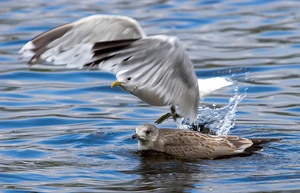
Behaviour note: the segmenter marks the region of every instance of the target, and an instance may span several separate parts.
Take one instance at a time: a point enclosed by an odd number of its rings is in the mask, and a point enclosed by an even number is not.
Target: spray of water
[[[219,135],[226,135],[229,133],[230,129],[234,127],[236,118],[236,113],[238,104],[242,101],[246,94],[240,94],[238,88],[237,82],[234,82],[233,86],[234,92],[234,96],[230,98],[229,97],[229,102],[226,106],[222,107],[216,107],[216,104],[211,107],[202,107],[200,106],[198,110],[198,116],[197,123],[193,125],[189,125],[189,121],[187,119],[183,119],[183,118],[177,121],[177,127],[183,129],[197,130],[197,131]]]

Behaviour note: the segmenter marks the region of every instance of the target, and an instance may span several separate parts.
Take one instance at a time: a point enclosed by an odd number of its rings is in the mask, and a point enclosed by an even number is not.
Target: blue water
[[[124,0],[102,1],[98,0],[86,1],[56,0],[52,1],[40,0],[22,1],[11,0],[0,2],[0,165],[0,188],[4,193],[30,192],[188,192],[300,192],[300,186],[300,76],[300,11],[300,2],[291,0],[279,1],[248,0],[244,1],[227,0],[205,1],[134,1]],[[138,19],[148,35],[163,34],[178,36],[185,45],[195,65],[197,75],[200,79],[220,76],[229,77],[237,83],[236,88],[230,87],[219,91],[207,97],[202,101],[200,109],[208,110],[222,108],[230,105],[230,99],[239,93],[244,99],[238,101],[231,118],[235,122],[228,133],[246,137],[280,137],[282,141],[266,145],[265,150],[249,157],[236,157],[228,159],[186,161],[155,157],[144,157],[137,152],[137,141],[130,139],[135,127],[143,123],[152,123],[160,116],[168,111],[168,107],[152,107],[118,88],[110,89],[110,83],[115,80],[114,75],[94,70],[79,70],[47,65],[39,65],[29,68],[25,61],[19,60],[18,50],[29,40],[40,33],[53,27],[90,15],[99,13],[125,15]],[[176,128],[176,123],[170,120],[160,126]]]

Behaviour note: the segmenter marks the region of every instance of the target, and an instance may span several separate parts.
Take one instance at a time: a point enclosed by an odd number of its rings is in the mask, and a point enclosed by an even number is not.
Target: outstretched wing
[[[109,16],[97,15],[81,19],[81,20],[55,28],[38,36],[26,44],[20,51],[24,57],[31,57],[29,64],[34,64],[44,60],[58,65],[63,64],[70,68],[80,68],[91,65],[98,65],[100,69],[114,73],[118,77],[131,77],[140,90],[132,93],[147,103],[155,105],[178,105],[183,116],[190,117],[192,122],[196,120],[199,101],[199,92],[197,80],[194,68],[185,50],[176,37],[160,36],[146,37],[141,28],[136,21],[130,18],[121,16]]]
[[[25,45],[23,47],[20,51],[23,55],[23,57],[32,57],[28,63],[32,65],[45,60],[54,64],[68,64],[72,56],[86,52],[97,42],[130,39],[138,39],[146,36],[137,21],[131,18],[123,16],[99,15],[94,15],[92,16],[86,17],[74,22],[63,25],[43,33],[34,38]],[[67,67],[75,67],[82,68],[83,66],[79,64],[89,60],[87,56],[82,58],[78,57],[72,61],[76,63]]]
[[[111,48],[107,48],[107,42],[101,43],[97,43],[94,48],[94,53],[93,60],[99,62],[99,68],[110,71],[116,74],[117,78],[125,79],[127,77],[131,77],[133,82],[138,85],[138,89],[130,92],[150,104],[159,106],[162,105],[178,105],[182,115],[186,117],[190,117],[191,121],[195,121],[197,117],[197,112],[200,99],[197,78],[192,63],[187,53],[182,45],[176,37],[162,36],[152,36],[130,42],[130,40],[116,41],[112,43]],[[128,45],[124,47],[125,41],[127,41]]]

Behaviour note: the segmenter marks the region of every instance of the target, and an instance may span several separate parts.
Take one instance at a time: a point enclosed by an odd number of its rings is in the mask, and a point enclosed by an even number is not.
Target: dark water
[[[220,1],[104,1],[38,0],[8,1],[1,0],[0,5],[0,131],[0,185],[2,192],[120,192],[124,191],[159,192],[300,192],[300,106],[300,75],[300,2],[288,0],[284,1],[270,1],[256,0],[240,1],[236,0]],[[239,93],[246,96],[237,106],[235,125],[229,133],[247,137],[279,137],[284,139],[280,142],[269,144],[264,151],[249,157],[237,157],[229,159],[186,161],[154,157],[146,157],[137,153],[137,141],[129,139],[136,126],[143,123],[151,123],[167,111],[167,107],[159,108],[151,106],[117,88],[112,90],[109,85],[115,80],[113,75],[98,71],[66,69],[59,67],[38,65],[32,68],[26,67],[26,62],[18,60],[20,47],[36,35],[55,26],[90,15],[100,13],[126,15],[137,19],[148,35],[161,34],[176,35],[184,42],[191,56],[199,78],[207,78],[217,76],[226,76],[236,80]],[[232,89],[224,89],[204,99],[202,106],[226,106],[230,97],[237,93]],[[171,120],[161,126],[177,127]]]

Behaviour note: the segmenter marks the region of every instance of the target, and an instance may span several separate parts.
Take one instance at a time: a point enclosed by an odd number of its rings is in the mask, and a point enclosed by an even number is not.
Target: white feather
[[[202,97],[211,93],[217,90],[233,84],[233,83],[229,81],[224,78],[220,77],[213,77],[215,78],[202,79],[198,79],[198,84],[199,90],[201,97]]]
[[[22,55],[22,57],[27,58],[33,57],[35,54],[32,50],[35,48],[34,43],[33,45],[32,41],[27,42],[20,50],[19,53],[23,54]]]

